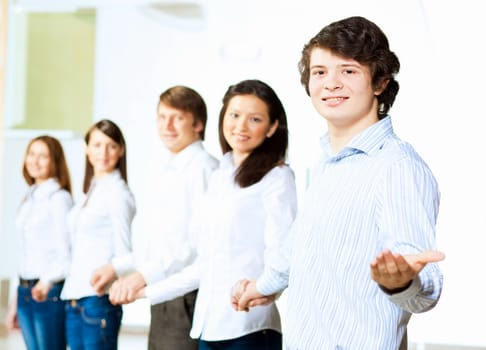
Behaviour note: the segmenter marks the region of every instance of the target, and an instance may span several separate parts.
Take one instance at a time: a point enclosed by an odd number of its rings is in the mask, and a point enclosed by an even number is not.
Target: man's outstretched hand
[[[424,267],[427,264],[442,261],[445,257],[444,253],[437,251],[428,250],[418,254],[403,255],[392,252],[388,250],[384,250],[370,264],[371,278],[381,286],[388,290],[396,290],[408,286]]]

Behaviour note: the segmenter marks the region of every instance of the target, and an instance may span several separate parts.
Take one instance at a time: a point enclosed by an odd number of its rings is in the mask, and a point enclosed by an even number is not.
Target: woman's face
[[[268,108],[265,102],[254,95],[237,95],[231,98],[229,102],[223,118],[223,133],[226,140],[233,150],[233,157],[236,165],[238,165],[255,149],[263,143],[266,138],[272,136],[278,126],[278,122],[271,123]]]
[[[33,142],[30,146],[26,155],[25,161],[25,165],[28,175],[33,178],[36,184],[41,183],[51,177],[51,158],[48,147],[43,141],[38,140]]]
[[[86,152],[88,160],[93,167],[95,177],[101,177],[112,172],[116,169],[119,159],[124,153],[123,147],[121,146],[108,136],[98,129],[93,129],[90,134]]]

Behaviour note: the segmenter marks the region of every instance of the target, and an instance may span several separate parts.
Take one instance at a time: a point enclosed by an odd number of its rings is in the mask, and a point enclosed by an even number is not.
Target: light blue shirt
[[[292,232],[290,271],[279,268],[257,281],[257,289],[264,294],[271,294],[288,286],[288,308],[284,336],[287,349],[324,350],[347,349],[352,350],[375,349],[398,349],[412,312],[425,312],[437,304],[442,288],[442,275],[436,264],[427,265],[408,289],[400,293],[388,296],[370,277],[370,262],[385,248],[404,254],[435,248],[435,228],[440,196],[437,184],[429,168],[410,145],[400,140],[393,132],[390,117],[386,117],[359,134],[339,154],[332,154],[327,136],[322,139],[323,156],[313,170],[303,206],[297,216]]]

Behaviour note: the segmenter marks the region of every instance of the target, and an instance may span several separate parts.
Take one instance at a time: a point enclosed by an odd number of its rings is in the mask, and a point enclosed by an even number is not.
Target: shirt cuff
[[[167,299],[163,297],[165,295],[163,286],[159,283],[156,284],[158,285],[146,285],[144,293],[145,293],[145,297],[149,300],[150,304],[153,305],[161,303],[167,301]]]
[[[117,276],[122,276],[134,270],[134,258],[132,253],[121,256],[118,256],[113,258],[111,262],[112,265],[115,271]]]
[[[394,303],[403,303],[413,298],[420,292],[421,288],[421,282],[419,276],[418,276],[412,281],[411,285],[408,288],[401,292],[390,295],[388,295],[390,300]]]
[[[166,278],[166,274],[163,268],[162,268],[156,264],[149,263],[145,263],[145,264],[139,266],[137,269],[142,275],[147,284],[152,284],[162,280]]]
[[[257,279],[256,284],[256,288],[259,293],[266,296],[274,294],[283,291],[287,287],[288,283],[288,275],[279,272],[275,270],[270,269],[266,269],[261,276]]]

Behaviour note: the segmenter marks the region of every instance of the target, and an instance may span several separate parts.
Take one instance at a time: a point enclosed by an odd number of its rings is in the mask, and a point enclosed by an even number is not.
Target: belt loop
[[[26,288],[30,288],[34,286],[39,280],[40,279],[27,279],[19,278],[19,283],[22,287]]]

